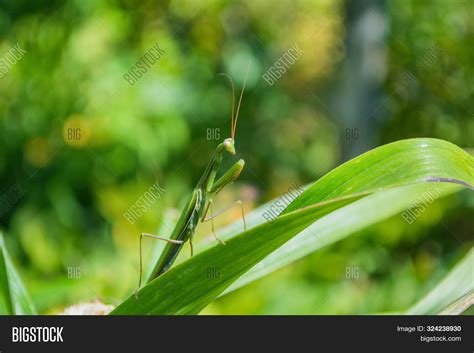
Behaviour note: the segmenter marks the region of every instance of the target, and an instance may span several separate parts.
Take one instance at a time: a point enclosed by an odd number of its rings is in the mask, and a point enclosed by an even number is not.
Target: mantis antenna
[[[239,112],[243,94],[247,80],[251,64],[251,61],[249,61],[245,78],[243,86],[241,92],[238,105],[236,114],[235,119],[233,122],[232,128],[231,135],[232,140],[234,140],[234,137],[236,129]]]

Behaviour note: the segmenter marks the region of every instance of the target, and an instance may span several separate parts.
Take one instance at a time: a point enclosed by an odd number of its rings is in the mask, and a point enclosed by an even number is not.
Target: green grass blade
[[[474,305],[474,291],[470,291],[470,292],[460,298],[438,313],[440,315],[459,315],[466,311],[473,305]]]
[[[399,192],[400,188],[395,187],[424,182],[448,182],[471,186],[474,178],[474,165],[473,158],[461,149],[447,142],[433,139],[413,139],[401,141],[380,147],[354,159],[337,168],[314,184],[295,200],[285,212],[272,223],[263,223],[245,232],[227,239],[227,246],[215,246],[180,264],[142,288],[138,294],[138,299],[132,296],[116,308],[111,314],[195,314],[201,310],[246,272],[317,220],[374,192],[381,191]],[[341,230],[329,236],[331,242],[348,235]],[[207,270],[217,268],[221,276],[212,278],[207,278]],[[293,249],[289,249],[286,256],[291,256]],[[370,202],[366,207],[375,206]]]
[[[22,315],[35,314],[36,311],[32,302],[28,295],[24,286],[8,254],[2,234],[0,232],[0,289],[3,295],[7,309],[7,314],[12,315]]]
[[[407,314],[415,315],[424,314],[436,314],[441,312],[452,304],[473,291],[474,287],[473,269],[474,263],[474,250],[471,249],[468,253],[447,275],[441,282],[416,304],[406,311]]]

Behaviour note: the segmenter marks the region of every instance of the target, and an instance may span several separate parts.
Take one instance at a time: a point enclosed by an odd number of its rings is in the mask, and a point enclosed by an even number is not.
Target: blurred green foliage
[[[218,204],[225,205],[240,197],[249,211],[256,205],[280,195],[293,183],[304,184],[313,181],[342,162],[341,145],[346,127],[327,109],[328,101],[340,101],[330,88],[336,81],[341,63],[346,59],[345,48],[347,2],[339,1],[166,1],[54,1],[46,5],[39,2],[4,0],[0,5],[0,58],[18,43],[27,53],[0,78],[0,188],[4,196],[10,189],[10,202],[2,202],[1,223],[12,254],[41,313],[56,311],[69,304],[98,297],[115,304],[133,288],[138,275],[138,233],[157,230],[166,209],[178,207],[201,173],[218,141],[230,134],[231,88],[218,73],[227,72],[241,89],[248,61],[253,61],[240,113],[236,142],[238,155],[246,160],[246,169],[236,184],[221,195]],[[318,252],[270,276],[217,301],[207,309],[207,313],[359,313],[398,310],[409,306],[439,279],[472,245],[472,196],[465,192],[437,201],[411,226],[398,216],[345,241]],[[404,138],[425,136],[442,138],[467,148],[474,138],[474,84],[472,4],[468,1],[399,1],[383,8],[390,24],[386,45],[385,100],[378,144]],[[260,76],[295,42],[305,54],[271,87]],[[157,180],[167,191],[136,223],[130,224],[122,215]],[[156,42],[166,53],[132,86],[122,77]],[[435,45],[442,51],[436,60],[417,69],[426,52]],[[358,268],[360,278],[346,279],[346,268]],[[238,218],[238,212],[228,214],[218,221],[219,226]],[[80,278],[68,278],[68,270],[80,268]],[[204,224],[197,237],[205,237],[210,229]],[[416,80],[406,81],[406,72],[414,73]],[[70,131],[80,131],[80,138],[71,138]],[[208,138],[218,132],[220,139]]]

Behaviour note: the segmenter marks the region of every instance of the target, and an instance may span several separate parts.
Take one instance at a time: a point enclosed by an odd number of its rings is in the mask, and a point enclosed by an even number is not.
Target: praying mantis
[[[193,238],[197,227],[199,223],[211,221],[211,226],[213,235],[218,242],[225,245],[217,236],[214,228],[213,219],[219,215],[235,206],[240,205],[244,229],[246,231],[246,224],[243,206],[240,200],[220,211],[207,217],[210,209],[212,214],[212,207],[213,197],[217,195],[224,187],[232,183],[238,178],[244,167],[245,161],[241,159],[231,166],[221,177],[216,180],[217,173],[219,170],[225,153],[232,155],[236,155],[235,144],[235,134],[240,107],[250,67],[249,63],[246,75],[240,96],[235,117],[234,113],[235,88],[231,77],[225,74],[230,80],[232,88],[231,137],[227,138],[221,143],[217,147],[206,168],[202,176],[194,188],[169,238],[147,233],[141,233],[139,243],[140,251],[140,275],[137,291],[141,286],[143,269],[142,260],[142,241],[143,237],[148,237],[159,240],[166,241],[167,243],[160,256],[147,281],[149,282],[161,275],[170,268],[176,259],[186,241],[189,241],[191,252],[191,257],[193,254]]]

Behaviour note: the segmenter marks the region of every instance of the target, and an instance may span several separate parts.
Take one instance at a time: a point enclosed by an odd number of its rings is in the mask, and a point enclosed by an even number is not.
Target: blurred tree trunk
[[[342,141],[342,160],[344,161],[362,153],[377,145],[379,132],[378,126],[383,116],[386,99],[383,94],[383,85],[387,67],[386,40],[389,22],[385,0],[348,0],[345,5],[346,12],[345,17],[345,24],[347,36],[345,40],[346,58],[342,65],[336,85],[336,89],[331,101],[335,117],[340,121]]]

